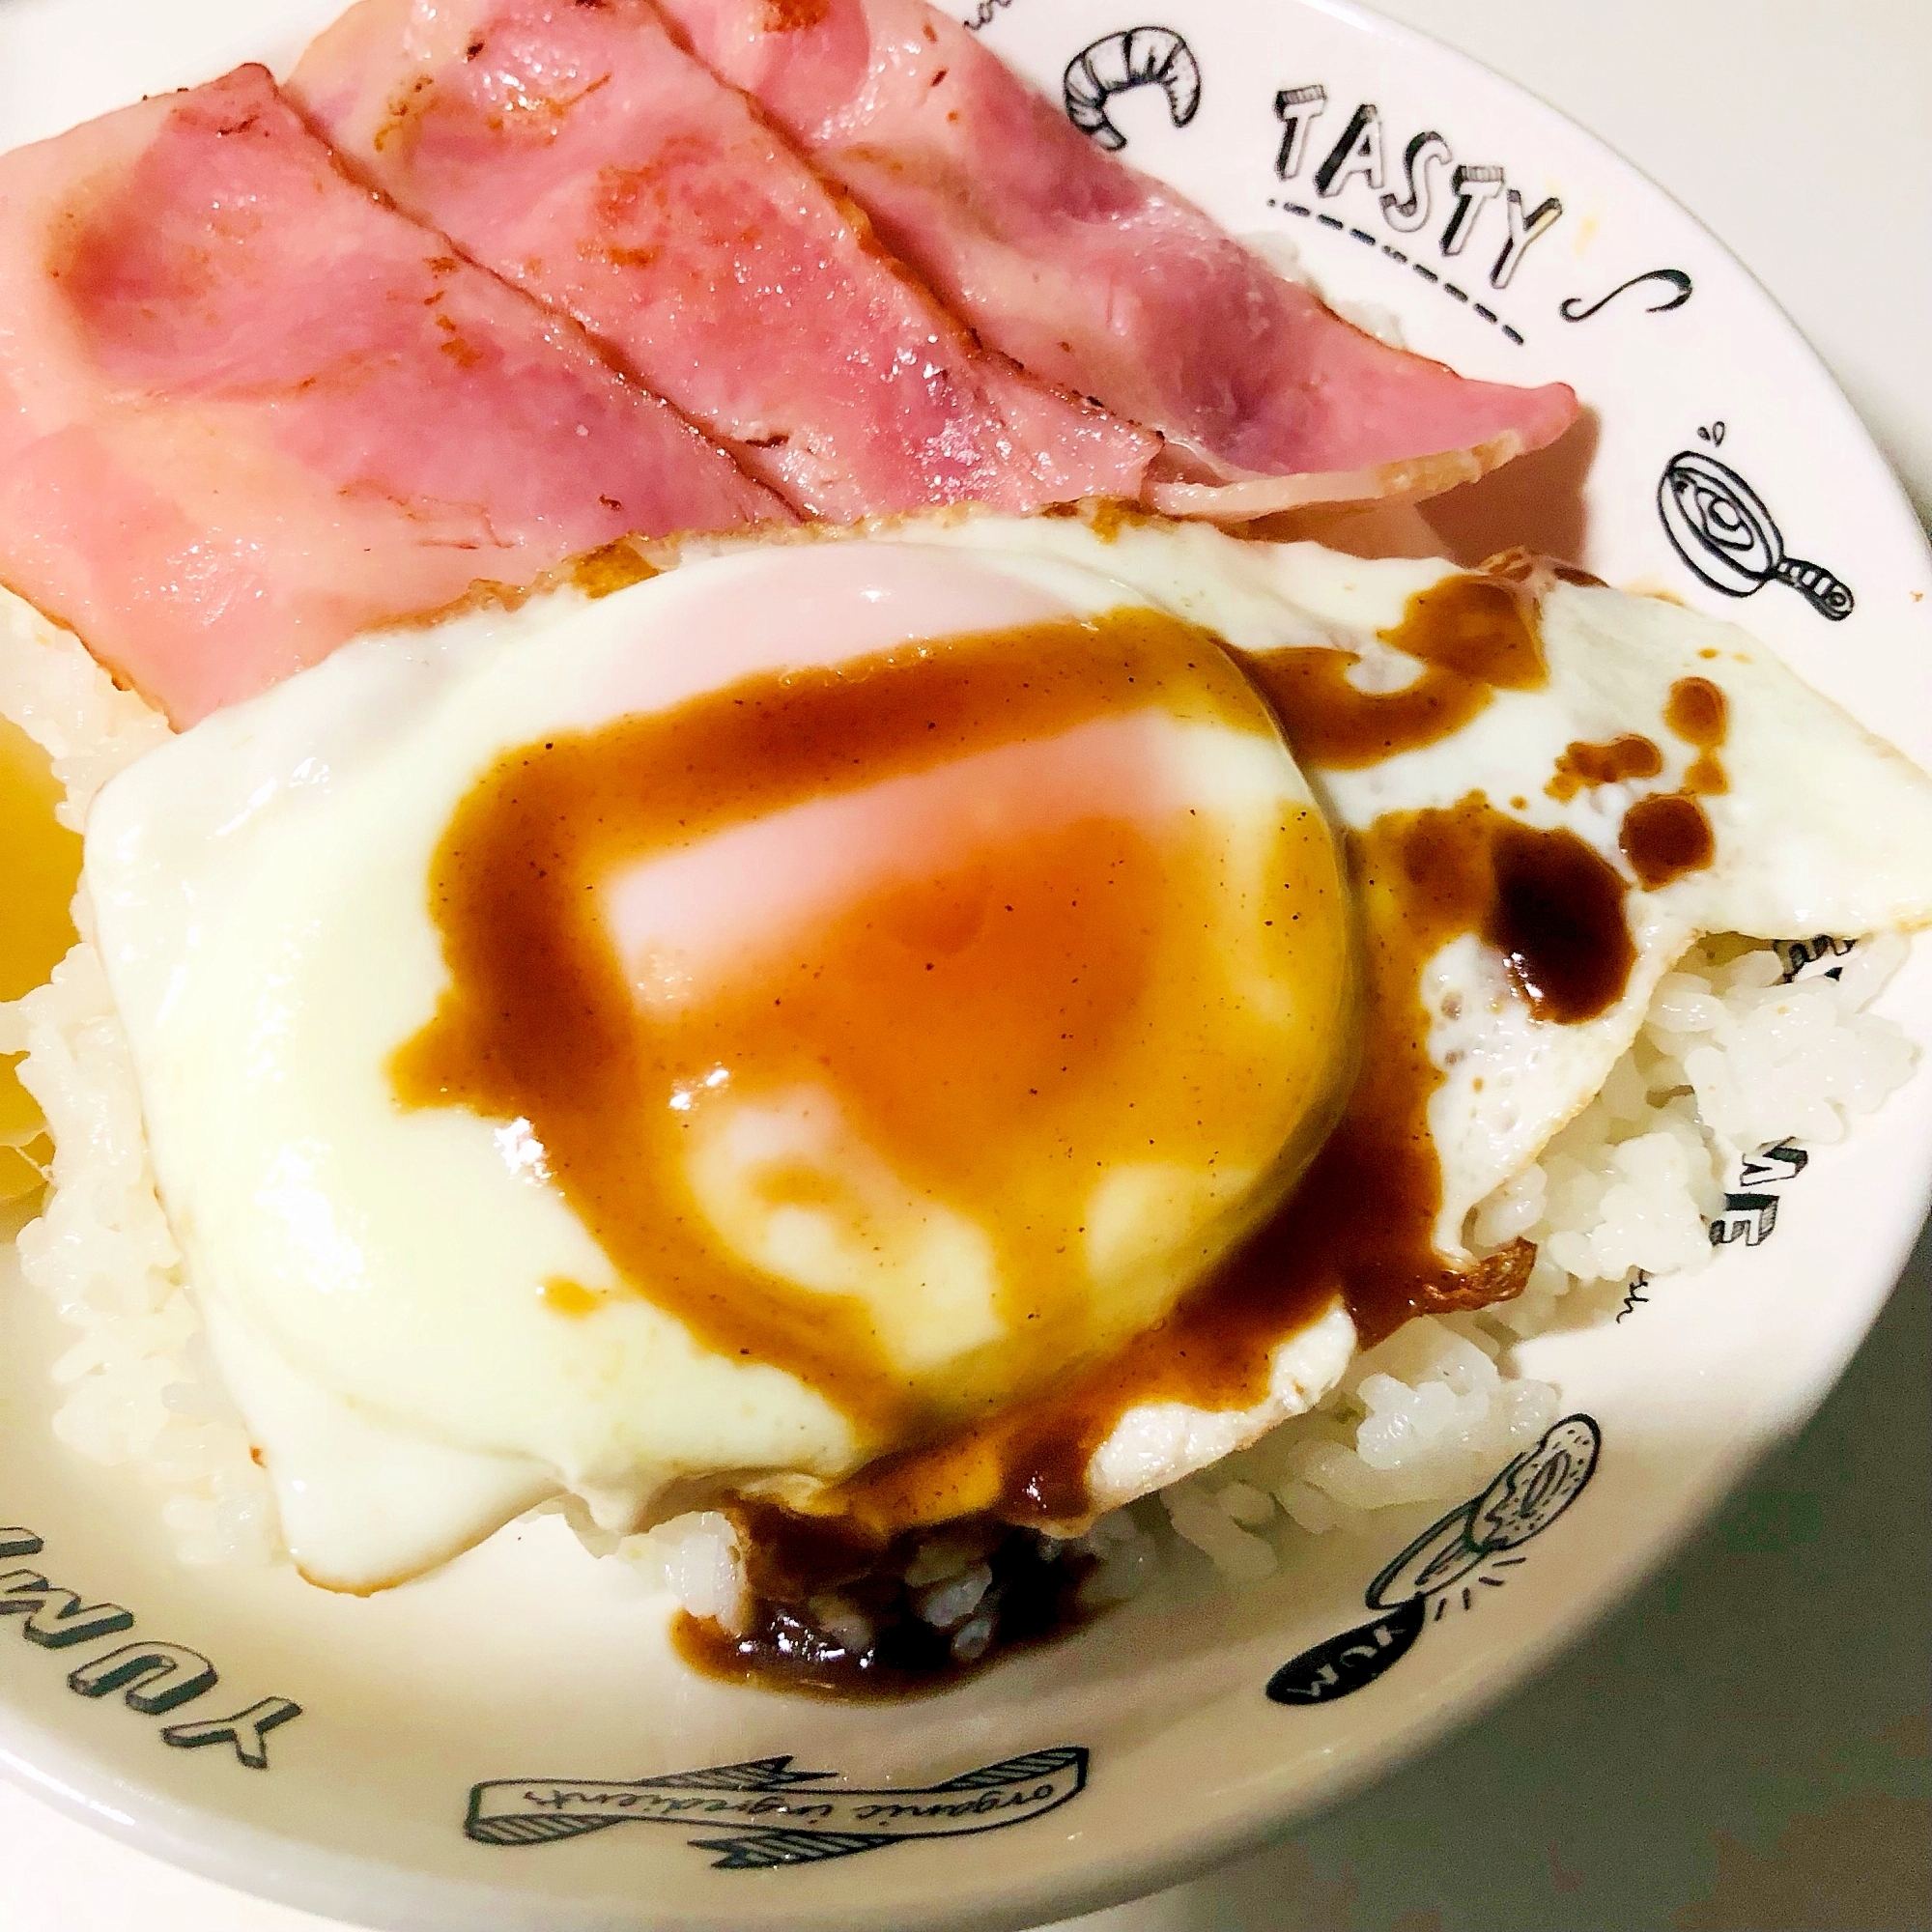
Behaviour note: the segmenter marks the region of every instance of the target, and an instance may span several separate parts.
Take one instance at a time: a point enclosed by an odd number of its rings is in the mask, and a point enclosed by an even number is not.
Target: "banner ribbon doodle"
[[[1089,1753],[1084,1747],[1062,1746],[1006,1759],[924,1788],[828,1789],[835,1773],[794,1771],[789,1755],[633,1780],[499,1779],[473,1786],[464,1832],[475,1842],[502,1846],[551,1842],[634,1822],[667,1824],[700,1833],[688,1842],[717,1854],[716,1869],[756,1869],[846,1856],[908,1839],[960,1835],[1029,1822],[1067,1802],[1085,1787]]]

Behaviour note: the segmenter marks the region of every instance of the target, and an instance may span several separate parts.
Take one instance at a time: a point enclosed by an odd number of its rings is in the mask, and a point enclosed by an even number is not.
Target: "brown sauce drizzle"
[[[1619,835],[1619,846],[1644,889],[1655,892],[1687,873],[1708,867],[1715,855],[1715,840],[1709,818],[1696,799],[1680,793],[1657,794],[1635,802],[1625,812]]]
[[[1251,1407],[1265,1399],[1272,1350],[1341,1298],[1368,1347],[1416,1313],[1483,1306],[1520,1293],[1533,1257],[1525,1243],[1469,1264],[1445,1262],[1433,1241],[1442,1189],[1426,1110],[1442,1077],[1431,1060],[1419,983],[1426,961],[1458,934],[1479,930],[1501,947],[1539,1016],[1571,1023],[1596,1016],[1620,995],[1635,955],[1623,916],[1626,882],[1596,851],[1567,830],[1539,833],[1494,810],[1478,792],[1449,810],[1389,814],[1349,841],[1353,891],[1365,913],[1365,1009],[1360,1071],[1345,1110],[1302,1181],[1274,1215],[1190,1290],[1159,1328],[1139,1334],[1120,1353],[977,1428],[867,1466],[825,1496],[823,1507],[865,1522],[875,1533],[980,1511],[1046,1527],[1081,1521],[1089,1512],[1086,1468],[1121,1415],[1140,1402],[1173,1400],[1216,1411]]]
[[[1180,627],[1129,611],[1094,622],[953,642],[908,676],[807,672],[527,749],[499,766],[458,811],[438,857],[432,900],[455,983],[434,1022],[397,1055],[392,1074],[406,1105],[453,1105],[535,1122],[555,1179],[626,1278],[679,1316],[706,1345],[787,1367],[907,1447],[875,1459],[795,1513],[747,1492],[730,1505],[752,1574],[753,1625],[740,1636],[685,1617],[675,1638],[687,1661],[720,1677],[822,1693],[929,1689],[972,1667],[923,1617],[906,1572],[933,1528],[969,1541],[995,1577],[996,1654],[1078,1618],[1080,1567],[1032,1535],[1085,1522],[1092,1457],[1128,1407],[1167,1399],[1212,1410],[1248,1409],[1266,1398],[1272,1350],[1340,1300],[1370,1346],[1415,1313],[1482,1306],[1520,1293],[1534,1256],[1525,1242],[1471,1263],[1445,1260],[1433,1239],[1443,1197],[1427,1109],[1443,1077],[1430,1056],[1422,971],[1448,941],[1475,932],[1494,947],[1538,1018],[1577,1024],[1621,996],[1633,962],[1624,877],[1572,832],[1530,829],[1473,791],[1449,809],[1387,814],[1345,842],[1358,926],[1359,1066],[1305,1176],[1155,1322],[1099,1350],[1073,1321],[1023,1337],[1051,1378],[1027,1380],[1011,1363],[946,1411],[909,1396],[863,1306],[725,1266],[679,1232],[675,1148],[634,1102],[677,1058],[655,1041],[641,1063],[630,995],[582,887],[615,862],[992,743],[1043,735],[1106,707],[1199,695],[1164,675]],[[1545,679],[1535,597],[1509,577],[1465,575],[1418,592],[1386,640],[1424,666],[1408,691],[1371,696],[1346,682],[1346,653],[1279,651],[1250,666],[1305,764],[1353,767],[1436,741],[1483,709],[1494,689],[1532,689]],[[1089,956],[1134,982],[1146,956],[1129,929],[1101,923]],[[1245,687],[1211,643],[1193,654],[1226,668],[1209,709],[1253,729]],[[1092,633],[1105,626],[1116,658],[1137,639],[1132,672],[1095,675]],[[1055,858],[1053,886],[1093,877],[1100,855],[1082,847]],[[707,1025],[752,1026],[749,1005],[713,1001]],[[918,1122],[886,1107],[882,1145],[899,1147]],[[1011,1095],[972,1133],[1015,1115]],[[985,1056],[963,1025],[959,1050]],[[866,966],[844,936],[841,963]],[[950,1051],[925,1033],[921,1053]]]
[[[781,1367],[829,1398],[870,1442],[904,1442],[999,1406],[1157,1316],[1172,1284],[1136,1282],[1102,1307],[1086,1271],[1087,1187],[1066,1180],[1074,1154],[1108,1173],[1133,1162],[1257,1177],[1249,1218],[1291,1182],[1334,1108],[1334,1035],[1347,1024],[1348,930],[1336,856],[1319,812],[1289,808],[1269,849],[1237,870],[1220,833],[1177,808],[1171,831],[1101,810],[1040,826],[1023,798],[988,832],[983,792],[961,804],[929,875],[889,878],[780,940],[741,946],[701,998],[671,1013],[642,1014],[597,889],[624,867],[805,801],[832,798],[993,749],[1047,739],[1098,717],[1153,709],[1274,739],[1274,722],[1224,651],[1179,620],[1132,610],[985,636],[943,639],[838,667],[776,672],[584,733],[563,733],[503,756],[454,812],[431,867],[430,906],[452,980],[435,1017],[392,1057],[391,1083],[405,1107],[455,1106],[528,1125],[552,1179],[621,1277],[719,1354]],[[875,1302],[804,1287],[731,1251],[691,1190],[689,1151],[706,1127],[706,1074],[724,1068],[731,1100],[809,1089],[825,1094],[923,1196],[964,1209],[996,1245],[999,1336],[928,1372],[909,1373],[882,1336]],[[837,1177],[806,1168],[760,1175],[767,1203],[795,1207]],[[1243,974],[1307,994],[1286,1015],[1239,991]],[[546,1291],[558,1314],[589,1314],[581,1285]]]
[[[1490,812],[1485,823],[1494,871],[1482,936],[1500,952],[1510,977],[1539,1021],[1575,1025],[1598,1016],[1622,994],[1636,956],[1624,915],[1625,883],[1590,845],[1566,830],[1540,831]]]
[[[1602,745],[1574,740],[1558,757],[1554,774],[1545,788],[1548,796],[1565,803],[1583,789],[1661,775],[1663,757],[1653,740],[1637,734],[1624,734]]]
[[[1092,1556],[1056,1548],[1033,1534],[984,1517],[948,1528],[941,1564],[933,1564],[934,1540],[905,1533],[881,1543],[848,1522],[802,1518],[769,1504],[743,1499],[729,1510],[744,1557],[752,1612],[749,1628],[734,1635],[714,1621],[680,1612],[673,1623],[672,1643],[687,1662],[714,1677],[827,1697],[929,1694],[970,1674],[995,1645],[1001,1655],[1066,1631],[1095,1612],[1081,1601],[1080,1586],[1094,1566]],[[987,1587],[967,1611],[951,1613],[944,1628],[927,1619],[937,1594],[959,1573],[982,1566]]]
[[[1628,808],[1620,828],[1619,846],[1645,890],[1659,890],[1685,874],[1710,867],[1715,857],[1715,835],[1699,796],[1722,795],[1728,788],[1728,777],[1718,754],[1727,736],[1728,705],[1722,690],[1706,678],[1691,676],[1673,682],[1663,715],[1669,729],[1699,753],[1687,769],[1678,792],[1646,797]]]
[[[1718,755],[1727,736],[1728,705],[1722,690],[1706,678],[1691,676],[1673,682],[1664,713],[1664,721],[1671,731],[1700,753],[1686,772],[1682,788],[1688,793],[1705,795],[1723,794],[1728,788],[1727,776]]]
[[[1328,646],[1293,647],[1259,654],[1248,660],[1251,674],[1269,697],[1301,762],[1330,769],[1359,769],[1448,738],[1487,707],[1496,689],[1530,690],[1547,681],[1533,596],[1515,582],[1478,575],[1450,577],[1411,596],[1401,623],[1379,634],[1382,641],[1422,663],[1423,670],[1408,684],[1392,692],[1365,693],[1349,680],[1359,656]]]
[[[605,1296],[566,1277],[552,1277],[540,1286],[539,1293],[546,1306],[562,1315],[580,1317],[595,1312],[606,1300]]]
[[[1160,1326],[1036,1398],[940,1441],[876,1461],[815,1501],[811,1518],[743,1502],[733,1510],[752,1569],[753,1626],[736,1637],[710,1622],[679,1617],[674,1639],[684,1660],[712,1675],[772,1688],[838,1694],[939,1687],[975,1666],[952,1656],[948,1635],[922,1621],[901,1579],[922,1524],[986,1540],[1001,1591],[990,1656],[1081,1622],[1080,1569],[1009,1526],[1071,1527],[1090,1513],[1087,1467],[1120,1417],[1136,1403],[1174,1400],[1211,1409],[1250,1407],[1265,1398],[1272,1350],[1341,1297],[1368,1347],[1414,1314],[1486,1306],[1520,1292],[1534,1257],[1526,1242],[1466,1264],[1446,1264],[1433,1242],[1442,1188],[1426,1115],[1440,1076],[1428,1055],[1429,1019],[1418,998],[1423,966],[1449,938],[1475,929],[1499,948],[1538,1017],[1573,1023],[1593,1017],[1620,996],[1635,955],[1622,913],[1627,885],[1607,863],[1568,830],[1541,833],[1495,811],[1475,792],[1450,810],[1390,815],[1350,841],[1353,887],[1371,907],[1364,1054],[1350,1100],[1300,1185],[1264,1225],[1190,1291]],[[876,1635],[869,1644],[829,1628],[826,1597],[860,1606]]]

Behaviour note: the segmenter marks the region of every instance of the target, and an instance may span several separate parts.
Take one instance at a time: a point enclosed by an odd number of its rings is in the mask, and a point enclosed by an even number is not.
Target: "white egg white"
[[[841,1409],[785,1370],[715,1352],[646,1297],[632,1293],[545,1171],[526,1122],[395,1103],[386,1069],[395,1051],[433,1018],[448,978],[426,890],[434,854],[457,806],[500,755],[543,736],[657,710],[760,672],[841,661],[918,640],[1112,609],[1118,587],[1077,565],[879,545],[750,551],[593,599],[573,588],[353,642],[317,668],[181,735],[107,788],[89,824],[88,873],[106,968],[131,1042],[157,1179],[222,1368],[276,1488],[287,1543],[307,1575],[339,1588],[375,1588],[438,1563],[549,1493],[574,1492],[607,1528],[638,1527],[669,1486],[737,1470],[833,1479],[861,1461],[861,1442]],[[867,1298],[894,1357],[917,1370],[987,1341],[995,1288],[985,1237],[969,1219],[923,1197],[810,1094],[697,1110],[688,1178],[699,1205],[737,1254],[805,1288]],[[606,900],[641,1004],[674,1008],[718,958],[834,888],[859,839],[858,807],[903,825],[923,808],[917,790],[889,779],[863,795],[812,800],[618,878]],[[1138,753],[1176,798],[1262,837],[1311,796],[1279,742],[1159,714],[1072,726],[1064,753],[1073,771],[1107,734],[1142,733]],[[764,1212],[748,1176],[783,1157],[834,1173],[891,1241],[857,1241],[829,1217]],[[1116,1171],[1094,1237],[1173,1218],[1174,1178]],[[589,1316],[562,1318],[539,1291],[560,1277],[602,1300]],[[959,760],[943,781],[973,788],[999,749]],[[1047,784],[1028,801],[1033,811],[1073,810]]]

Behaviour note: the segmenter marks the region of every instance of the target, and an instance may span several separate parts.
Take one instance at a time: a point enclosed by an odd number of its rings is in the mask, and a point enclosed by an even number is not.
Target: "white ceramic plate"
[[[1817,1405],[1882,1303],[1922,1217],[1932,1158],[1932,1077],[1922,1074],[1849,1145],[1772,1164],[1727,1214],[1719,1264],[1599,1327],[1546,1336],[1522,1351],[1524,1368],[1562,1385],[1566,1416],[1506,1517],[1391,1511],[1365,1533],[1306,1542],[1306,1560],[1260,1590],[1186,1605],[1142,1602],[1061,1648],[1015,1659],[941,1699],[867,1709],[788,1700],[696,1680],[668,1652],[663,1609],[584,1555],[554,1519],[510,1529],[432,1578],[365,1602],[312,1591],[290,1573],[187,1572],[172,1561],[140,1486],[60,1453],[46,1431],[60,1326],[0,1259],[0,1565],[76,1593],[73,1616],[0,1618],[0,1761],[46,1796],[164,1858],[325,1913],[393,1928],[869,1927],[1021,1926],[1166,1883],[1406,1756],[1570,1639],[1680,1539],[1744,1467]],[[1003,54],[1057,94],[1072,63],[1146,71],[1151,42],[1108,44],[1135,28],[1179,36],[1200,80],[1199,107],[1180,121],[1157,81],[1104,99],[1131,160],[1174,181],[1235,231],[1287,237],[1333,296],[1394,311],[1409,344],[1479,376],[1574,384],[1595,423],[1440,517],[1463,553],[1518,539],[1578,557],[1601,575],[1743,619],[1818,686],[1931,764],[1932,562],[1898,490],[1815,358],[1746,273],[1665,196],[1573,126],[1472,64],[1353,8],[1282,0],[982,0],[980,27]],[[285,66],[335,0],[11,0],[0,15],[0,148],[252,56]],[[88,1671],[108,1653],[160,1640],[211,1659],[220,1681],[166,1710]],[[1922,948],[1884,1002],[1921,1041],[1932,1040],[1932,949]],[[1433,190],[1404,218],[1411,153]],[[36,1595],[0,1577],[0,1609]]]

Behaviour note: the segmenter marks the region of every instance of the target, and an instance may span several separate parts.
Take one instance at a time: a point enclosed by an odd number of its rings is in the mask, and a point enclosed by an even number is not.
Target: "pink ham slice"
[[[582,321],[633,372],[731,449],[745,467],[810,515],[841,520],[969,497],[1020,513],[1088,496],[1136,498],[1159,439],[988,354],[932,296],[880,248],[864,215],[826,186],[741,96],[676,45],[646,0],[558,6],[552,0],[362,0],[312,45],[290,83],[290,95],[341,153],[406,211],[446,231],[470,257]]]
[[[478,578],[520,582],[626,532],[726,528],[789,513],[663,403],[617,376],[576,327],[455,256],[447,240],[408,220],[346,177],[257,66],[188,92],[154,99],[0,159],[0,581],[76,630],[106,664],[185,724],[320,659],[358,628],[447,603]]]
[[[958,24],[916,0],[658,0],[692,47],[718,74],[751,94],[812,161],[867,211],[888,245],[916,268],[979,333],[1037,374],[1097,398],[1117,413],[1162,430],[1170,443],[1149,499],[1170,513],[1237,520],[1311,504],[1422,497],[1465,480],[1556,439],[1576,417],[1576,397],[1564,384],[1526,389],[1463,380],[1443,366],[1385,346],[1332,315],[1310,292],[1285,281],[1185,200],[1101,150]]]

